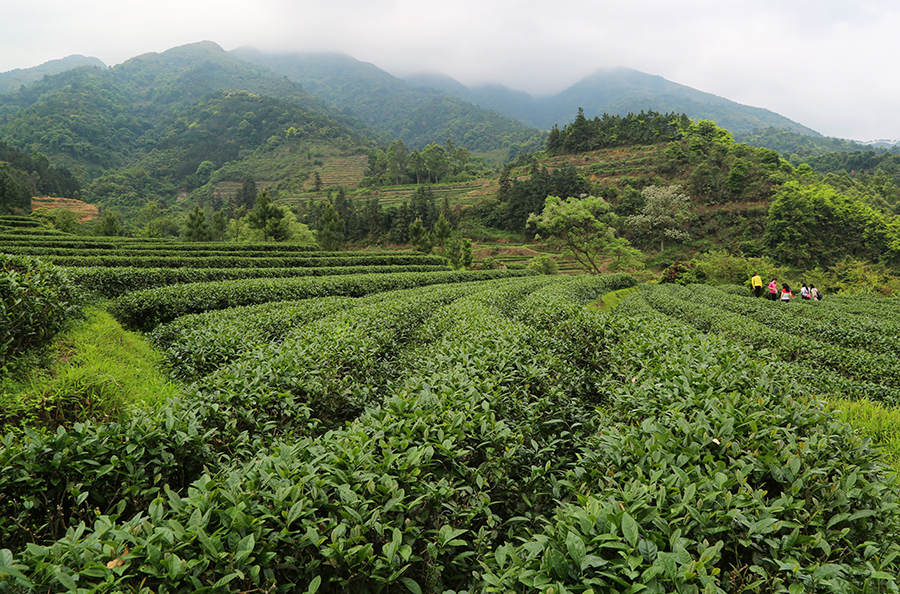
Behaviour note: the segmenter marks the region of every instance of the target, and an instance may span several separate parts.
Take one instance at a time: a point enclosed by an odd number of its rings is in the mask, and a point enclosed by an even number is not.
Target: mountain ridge
[[[611,115],[624,115],[644,110],[685,113],[693,119],[710,119],[736,134],[774,126],[816,137],[822,136],[819,132],[765,108],[748,106],[668,80],[658,75],[649,74],[630,68],[599,69],[563,90],[551,95],[535,96],[497,84],[481,85],[469,88],[448,76],[440,74],[411,75],[403,79],[411,84],[434,88],[460,96],[480,106],[505,113],[541,129],[548,129],[554,125],[561,126],[570,122],[579,108],[583,108],[586,117],[600,116],[604,113]]]
[[[74,54],[62,58],[51,60],[30,68],[19,68],[0,73],[0,95],[16,90],[22,86],[29,86],[40,80],[45,76],[50,76],[84,66],[91,66],[101,69],[107,69],[106,64],[96,57],[90,57],[78,54]]]

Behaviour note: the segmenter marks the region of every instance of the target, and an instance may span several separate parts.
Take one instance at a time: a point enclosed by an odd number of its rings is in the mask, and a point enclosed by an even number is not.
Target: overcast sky
[[[895,0],[617,0],[240,0],[2,0],[0,7],[0,72],[29,67],[74,53],[96,57],[111,66],[145,52],[160,52],[179,45],[210,39],[228,50],[243,46],[282,51],[336,51],[373,64],[397,76],[423,72],[442,72],[469,86],[493,81],[536,95],[556,93],[598,69],[622,66],[632,68],[751,106],[767,108],[826,135],[857,140],[900,139],[900,63],[897,40],[900,29],[900,3]]]

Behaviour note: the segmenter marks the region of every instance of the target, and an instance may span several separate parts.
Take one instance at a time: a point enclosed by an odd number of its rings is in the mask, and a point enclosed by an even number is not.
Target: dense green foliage
[[[496,204],[487,204],[494,210],[483,215],[486,222],[512,231],[524,232],[529,215],[543,211],[544,202],[548,196],[579,197],[586,194],[590,186],[574,167],[566,166],[551,171],[536,164],[531,167],[530,175],[523,179],[511,179],[510,168],[505,169],[501,175]]]
[[[632,145],[653,144],[678,140],[682,137],[684,129],[689,129],[691,122],[685,114],[661,114],[651,111],[646,113],[642,110],[639,114],[631,113],[624,116],[604,114],[589,121],[585,116],[583,109],[579,109],[574,121],[560,130],[556,126],[551,130],[546,147],[547,152],[552,155],[563,153],[568,154],[597,150],[603,148]]]
[[[852,154],[861,154],[865,151],[884,155],[887,149],[864,145],[851,140],[809,135],[796,131],[771,126],[749,132],[735,132],[736,140],[753,146],[769,148],[783,155],[796,166],[804,162],[809,163],[817,161],[817,157],[824,157],[824,161],[832,161],[836,158],[841,159],[841,155]]]
[[[197,268],[175,267],[155,268],[123,267],[103,267],[99,266],[67,268],[68,273],[73,282],[84,291],[107,298],[117,297],[127,292],[186,283],[206,282],[252,278],[282,278],[291,277],[378,274],[394,272],[434,272],[447,269],[446,264],[425,263],[421,264],[396,263],[387,264],[274,268]]]
[[[610,212],[610,206],[604,199],[591,196],[564,200],[554,196],[548,196],[540,216],[533,214],[528,218],[528,225],[534,227],[544,240],[554,247],[560,246],[590,273],[602,273],[600,266],[605,261],[611,259],[617,264],[624,264],[619,270],[632,263],[641,261],[640,253],[631,248],[627,240],[616,236],[615,229],[609,224],[614,216]],[[547,264],[538,259],[534,268],[547,268]]]
[[[132,292],[117,299],[109,309],[126,327],[147,330],[186,314],[273,301],[292,300],[325,296],[361,296],[377,292],[435,284],[454,283],[533,274],[524,270],[486,270],[482,271],[450,271],[423,273],[398,273],[289,278],[259,278],[178,285]]]
[[[769,252],[775,259],[801,268],[828,267],[847,257],[895,264],[900,262],[900,219],[886,216],[864,203],[837,191],[829,185],[821,183],[804,184],[789,181],[780,188],[771,203],[764,240]]]
[[[827,412],[818,397],[837,395],[844,385],[813,382],[812,368],[785,363],[721,338],[701,335],[653,308],[647,298],[672,292],[663,286],[635,292],[611,314],[601,315],[581,307],[610,291],[634,286],[634,278],[615,275],[539,276],[419,288],[358,298],[327,298],[285,307],[279,319],[266,320],[275,309],[260,307],[192,316],[157,329],[173,361],[195,346],[202,355],[179,366],[197,382],[160,411],[136,413],[128,423],[80,424],[51,433],[5,438],[0,446],[0,525],[7,536],[0,556],[5,584],[16,588],[242,592],[247,590],[344,592],[553,591],[888,592],[894,587],[900,513],[879,452]],[[847,314],[879,306],[869,302],[776,305],[718,292],[710,300],[813,313],[832,306],[834,324],[847,327]],[[250,345],[237,340],[244,319]]]
[[[205,256],[190,256],[181,254],[151,253],[147,255],[103,255],[87,256],[47,255],[43,258],[63,266],[78,267],[161,267],[224,268],[228,267],[245,268],[300,267],[419,264],[426,265],[436,265],[444,262],[439,256],[424,257],[416,254],[383,252],[361,253],[342,253],[328,252],[328,255],[312,256],[289,254],[269,256],[257,256],[246,254],[235,255],[216,253]]]
[[[80,55],[71,55],[64,58],[52,60],[31,68],[20,68],[0,73],[0,94],[12,92],[24,86],[29,86],[39,81],[45,76],[53,75],[83,66],[93,66],[97,68],[106,68],[105,64],[97,58],[87,57]]]
[[[6,365],[15,357],[29,351],[35,351],[47,346],[56,333],[80,313],[81,301],[76,287],[62,269],[32,257],[0,254],[0,368],[5,374]]]
[[[142,153],[125,167],[99,177],[86,188],[89,200],[111,207],[136,209],[154,198],[170,205],[178,192],[194,190],[209,183],[234,177],[224,171],[217,175],[213,173],[230,161],[236,161],[248,152],[257,151],[273,154],[281,151],[304,156],[311,146],[323,143],[350,153],[365,145],[365,139],[321,113],[300,105],[244,91],[219,91],[205,97],[200,101],[173,114],[154,129]],[[210,172],[200,166],[207,161],[212,164]],[[284,171],[283,175],[297,173]]]
[[[270,71],[230,55],[214,44],[203,43],[172,49],[162,54],[145,54],[109,69],[83,67],[47,77],[29,87],[0,96],[0,139],[17,148],[45,153],[52,164],[69,166],[84,187],[79,197],[106,207],[118,207],[131,218],[149,200],[172,207],[178,194],[243,176],[246,172],[233,165],[215,178],[211,176],[228,162],[238,163],[258,151],[271,155],[272,159],[327,150],[351,154],[369,144],[366,126],[342,114]]]
[[[42,154],[35,152],[28,154],[0,141],[0,214],[15,211],[30,213],[32,196],[43,195],[74,197],[80,186],[68,169],[51,165],[48,159]]]

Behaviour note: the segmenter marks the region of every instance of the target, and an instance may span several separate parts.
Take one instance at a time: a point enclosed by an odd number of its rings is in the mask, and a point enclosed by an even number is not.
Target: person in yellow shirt
[[[751,279],[751,284],[753,288],[756,298],[759,298],[761,296],[763,287],[763,281],[758,273],[754,273],[753,277]]]

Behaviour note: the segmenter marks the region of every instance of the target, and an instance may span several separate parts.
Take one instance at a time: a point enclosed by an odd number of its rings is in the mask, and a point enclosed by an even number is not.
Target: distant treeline
[[[547,152],[551,155],[583,152],[618,146],[652,144],[677,140],[681,137],[681,131],[692,124],[688,115],[674,113],[662,114],[652,111],[628,114],[624,116],[604,114],[591,120],[586,119],[582,108],[579,109],[575,120],[561,130],[555,124],[550,132],[546,147]]]
[[[831,153],[857,153],[870,152],[876,155],[880,155],[890,151],[897,153],[900,149],[896,146],[890,149],[882,146],[866,145],[850,140],[830,137],[816,137],[789,130],[772,127],[742,134],[735,134],[735,140],[757,147],[765,147],[775,150],[795,165],[806,162],[813,158]]]

